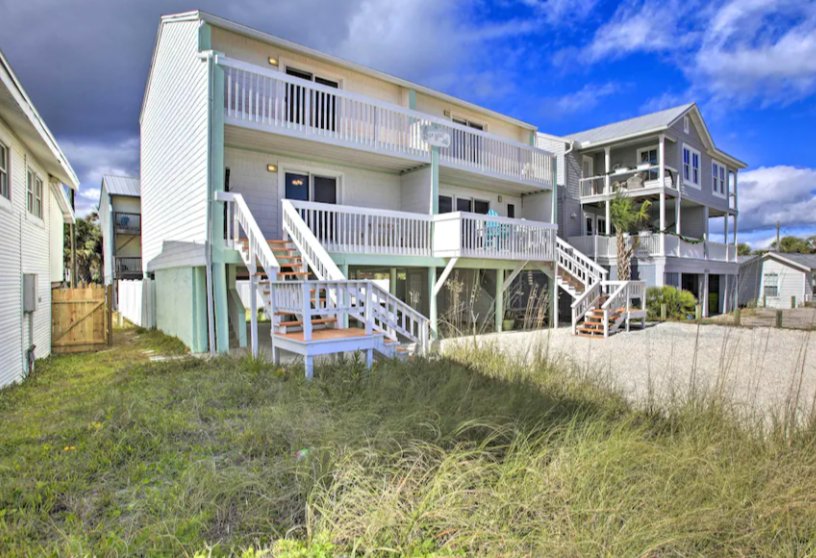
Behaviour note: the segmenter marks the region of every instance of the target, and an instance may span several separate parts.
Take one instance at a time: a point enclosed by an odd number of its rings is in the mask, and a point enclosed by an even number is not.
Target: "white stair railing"
[[[319,241],[293,205],[291,201],[283,199],[282,203],[283,219],[283,229],[297,248],[313,273],[321,280],[346,280],[345,276]]]
[[[559,267],[583,283],[586,289],[591,285],[597,282],[605,280],[607,273],[605,269],[565,241],[559,237],[556,239],[557,253],[557,262]]]
[[[603,291],[602,282],[598,281],[585,290],[571,305],[571,312],[572,332],[575,333],[579,319],[592,309],[597,303]]]
[[[232,223],[229,243],[234,248],[239,250],[242,239],[241,232],[246,238],[247,248],[245,255],[254,269],[255,261],[259,262],[264,271],[270,279],[274,279],[280,269],[280,265],[241,194],[225,192],[216,192],[216,200],[226,202],[227,208],[228,222]]]
[[[430,342],[430,322],[426,317],[384,289],[371,282],[364,282],[356,288],[360,289],[357,297],[371,296],[374,302],[369,306],[375,317],[375,329],[381,331],[394,341],[398,341],[397,332],[419,346],[421,352],[427,352]],[[346,281],[346,277],[334,262],[326,250],[300,215],[292,202],[288,200],[283,200],[283,229],[293,242],[312,271],[320,280],[337,281]]]

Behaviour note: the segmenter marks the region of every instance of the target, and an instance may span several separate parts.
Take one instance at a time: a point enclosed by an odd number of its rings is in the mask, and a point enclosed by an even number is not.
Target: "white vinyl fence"
[[[147,279],[140,280],[117,280],[117,309],[123,317],[136,325],[146,328],[155,328],[155,286],[153,280]]]

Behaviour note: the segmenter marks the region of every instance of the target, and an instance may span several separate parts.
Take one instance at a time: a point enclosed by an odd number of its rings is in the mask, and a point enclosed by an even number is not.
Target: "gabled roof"
[[[803,268],[807,268],[808,270],[812,270],[816,269],[816,254],[787,253],[769,252],[765,256],[770,256],[782,261],[786,260]]]
[[[26,92],[2,52],[0,50],[0,114],[49,174],[72,189],[78,189],[79,181],[76,174]]]
[[[565,136],[576,142],[578,148],[584,149],[624,140],[661,132],[667,130],[683,117],[689,115],[699,131],[708,150],[718,157],[728,161],[737,168],[746,168],[747,164],[720,150],[715,145],[708,129],[696,103],[689,103],[675,107],[571,134]]]
[[[120,176],[106,175],[102,179],[102,188],[110,195],[114,195],[134,197],[140,197],[140,178]]]
[[[427,87],[348,60],[319,51],[213,14],[197,10],[162,16],[158,31],[142,107],[143,114],[148,92],[157,49],[164,23],[178,21],[201,21],[222,29],[281,48],[300,53],[335,66],[342,67],[366,75],[449,102],[479,113],[490,116],[532,131],[538,129],[535,125]]]
[[[567,134],[568,137],[579,143],[582,148],[591,145],[600,144],[625,138],[647,134],[667,129],[692,107],[693,103],[683,105],[640,116],[572,134]]]

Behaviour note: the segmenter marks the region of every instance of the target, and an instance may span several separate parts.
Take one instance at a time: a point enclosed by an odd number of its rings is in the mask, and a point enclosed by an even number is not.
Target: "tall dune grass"
[[[314,382],[303,381],[300,368],[280,369],[259,361],[229,359],[146,362],[142,353],[156,342],[142,335],[115,352],[51,360],[28,383],[0,395],[0,555],[221,555],[237,553],[283,556],[806,556],[816,554],[816,427],[811,423],[766,430],[760,422],[739,422],[722,399],[697,397],[666,407],[633,407],[615,392],[580,373],[552,365],[543,353],[530,362],[511,361],[492,348],[468,346],[446,358],[380,363],[370,372],[354,360],[319,367]]]

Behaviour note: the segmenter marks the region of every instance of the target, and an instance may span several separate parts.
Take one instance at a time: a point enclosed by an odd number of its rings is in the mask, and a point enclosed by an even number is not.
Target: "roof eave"
[[[331,64],[342,66],[354,71],[384,80],[406,88],[415,90],[424,94],[453,103],[458,104],[476,112],[496,118],[531,131],[537,131],[537,127],[530,123],[519,120],[464,100],[371,68],[334,56],[313,49],[252,28],[206,12],[197,12],[199,19],[212,25],[291,50],[322,60]]]

